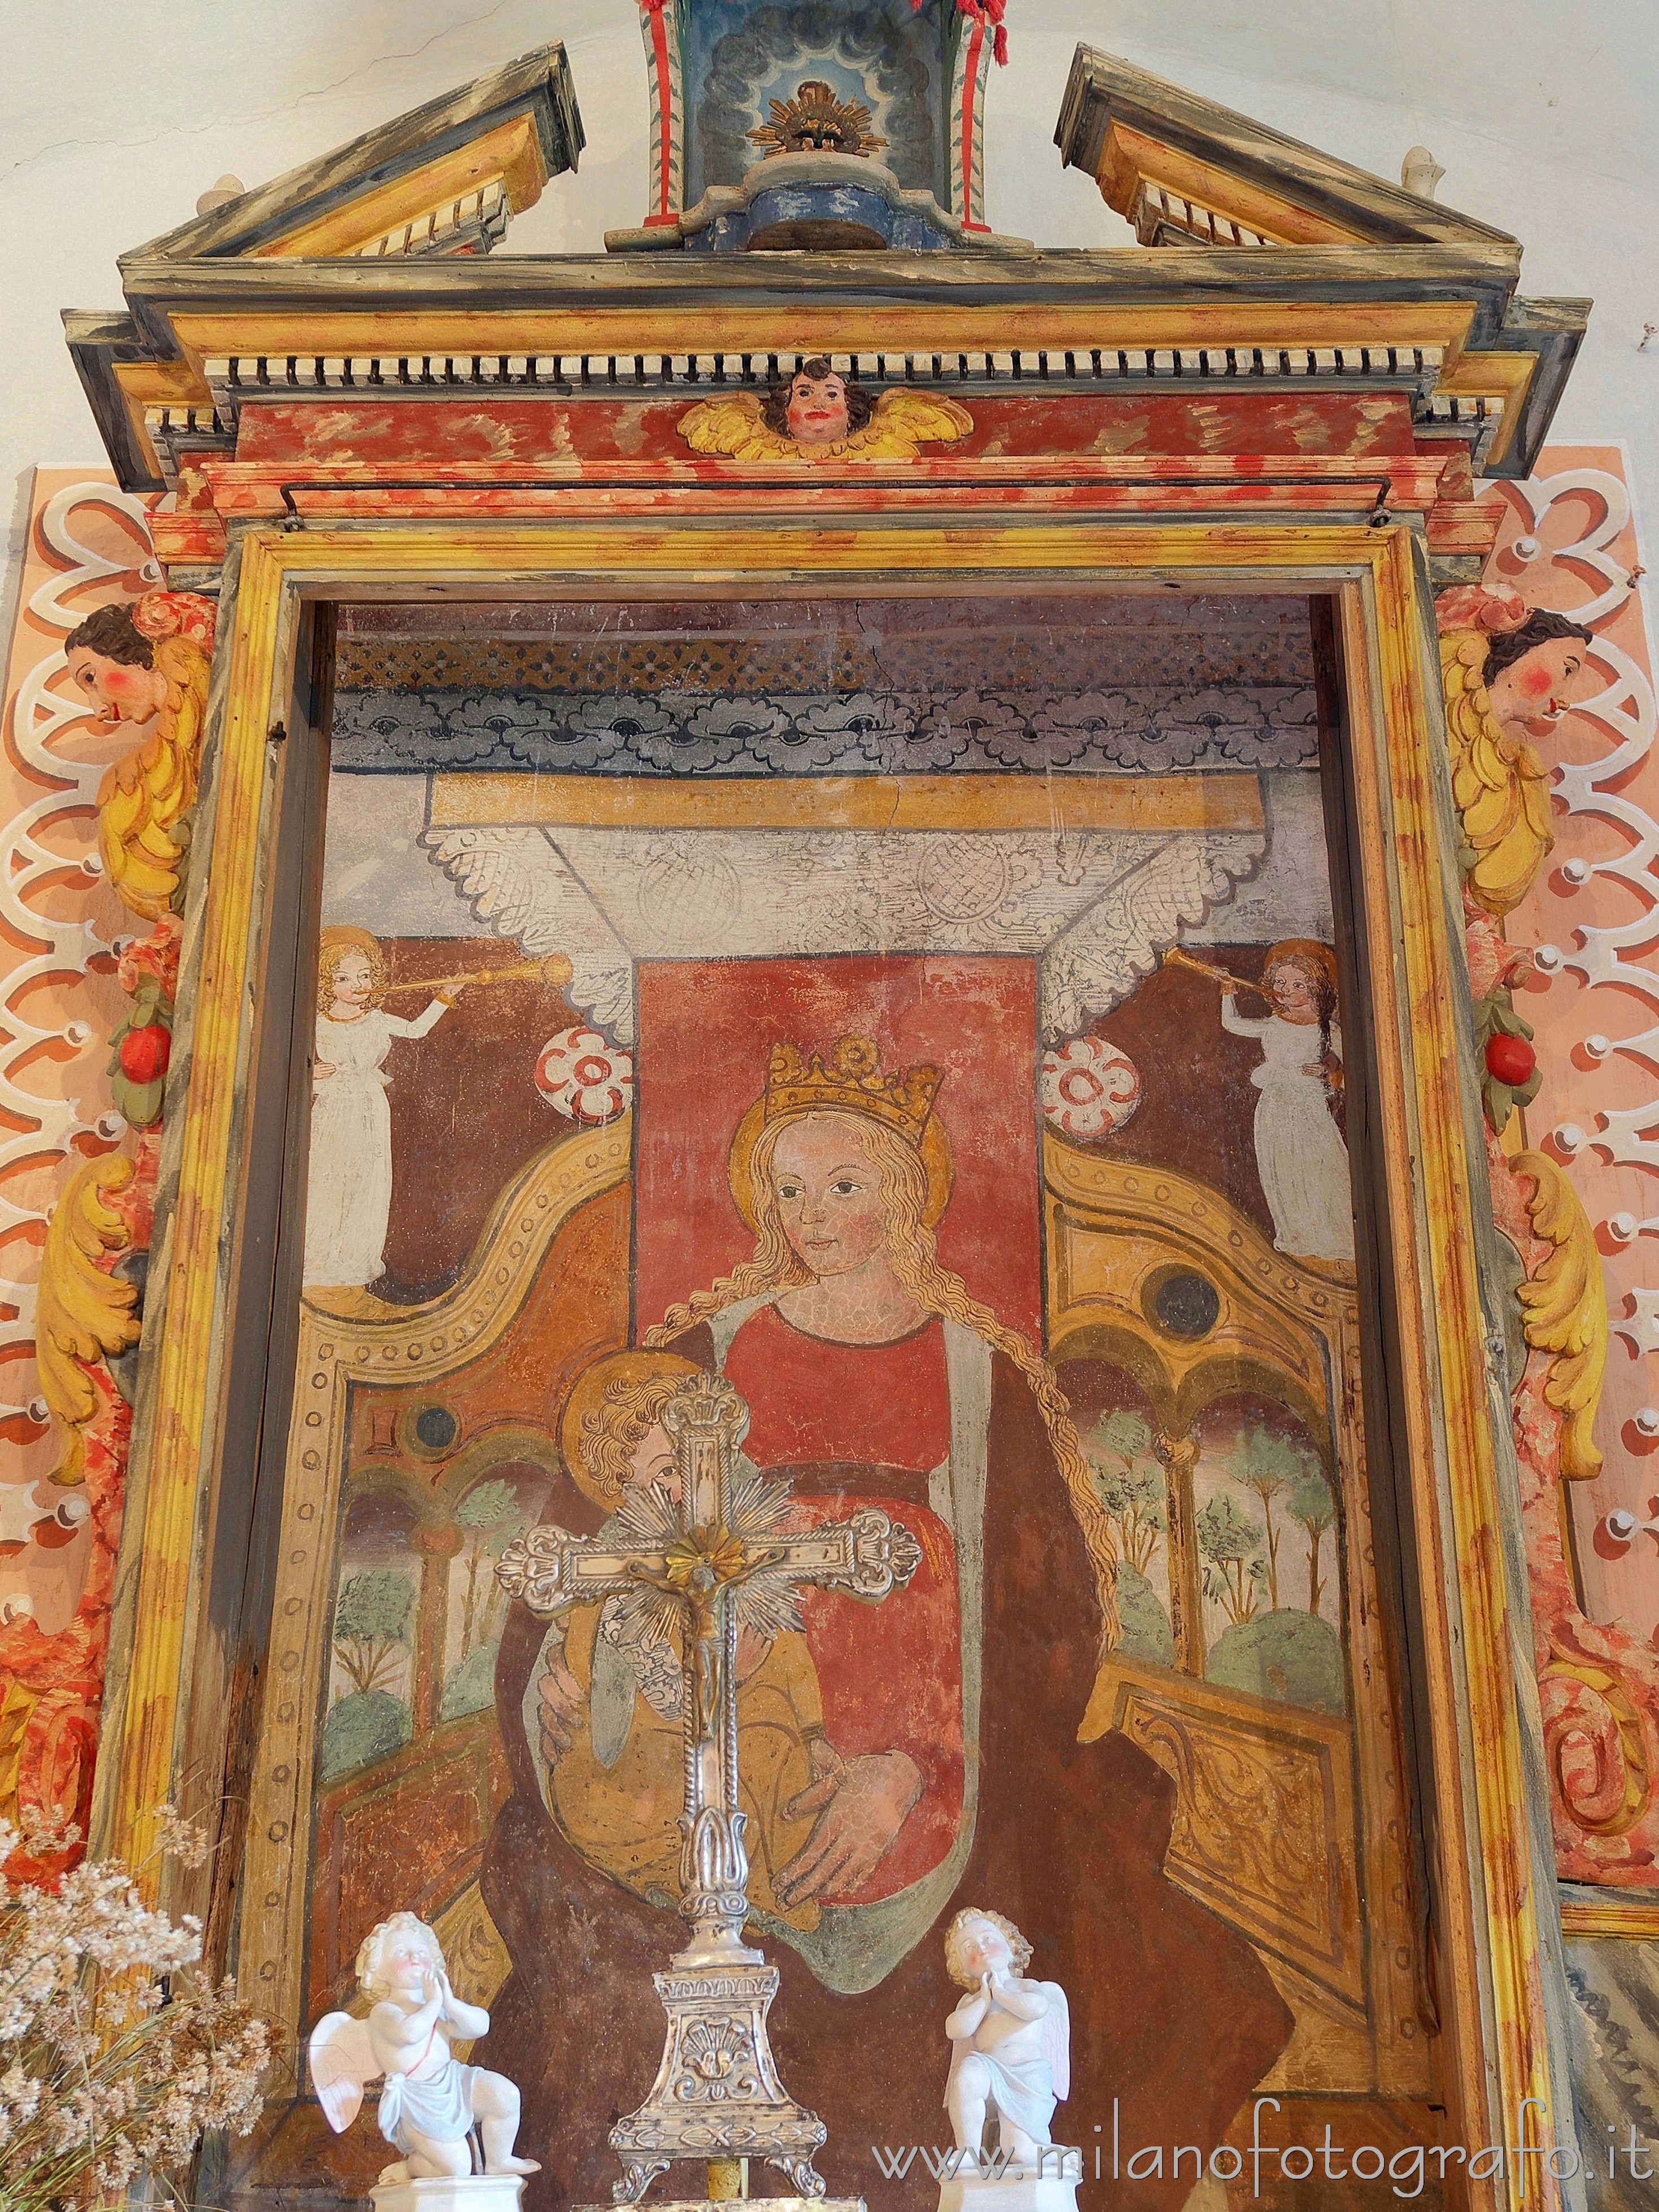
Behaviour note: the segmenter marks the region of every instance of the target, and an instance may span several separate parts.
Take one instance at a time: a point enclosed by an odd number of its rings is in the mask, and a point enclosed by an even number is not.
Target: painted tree
[[[1322,1468],[1316,1464],[1294,1486],[1288,1506],[1289,1513],[1304,1529],[1309,1541],[1309,1575],[1308,1610],[1314,1614],[1319,1613],[1323,1585],[1320,1565],[1323,1535],[1335,1520],[1335,1502]]]
[[[1196,1516],[1195,1528],[1200,1552],[1205,1564],[1203,1583],[1205,1596],[1222,1607],[1235,1625],[1255,1618],[1266,1571],[1259,1553],[1264,1531],[1224,1492],[1218,1492]]]
[[[395,1568],[367,1569],[350,1577],[342,1587],[337,1601],[333,1630],[333,1650],[356,1691],[362,1694],[380,1686],[382,1674],[407,1644],[416,1590],[408,1577]]]
[[[1316,1454],[1297,1441],[1258,1425],[1239,1433],[1228,1462],[1228,1474],[1242,1486],[1255,1492],[1262,1509],[1266,1547],[1266,1572],[1270,1610],[1279,1610],[1279,1542],[1282,1532],[1274,1517],[1275,1503],[1320,1466]]]
[[[1101,1417],[1085,1441],[1085,1452],[1094,1472],[1097,1491],[1117,1524],[1121,1557],[1144,1576],[1156,1551],[1164,1524],[1164,1474],[1154,1450],[1152,1428],[1143,1416],[1121,1407]]]
[[[464,1534],[466,1553],[466,1581],[459,1650],[463,1659],[473,1650],[477,1613],[480,1571],[486,1560],[494,1560],[525,1525],[525,1516],[514,1487],[503,1479],[482,1481],[460,1501],[454,1511],[454,1520]],[[486,1619],[479,1641],[488,1640],[489,1595],[500,1587],[491,1574],[487,1585]]]

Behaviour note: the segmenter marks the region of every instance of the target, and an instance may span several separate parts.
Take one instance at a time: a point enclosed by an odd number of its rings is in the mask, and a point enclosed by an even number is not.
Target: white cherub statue
[[[1069,2014],[1066,1994],[1058,1984],[1022,1978],[1032,1947],[1008,1919],[988,1909],[967,1908],[957,1913],[945,1935],[945,1964],[951,1978],[967,1991],[945,2022],[952,2052],[945,2100],[957,2149],[980,2159],[988,2112],[998,2118],[1001,2152],[1018,2168],[1042,2174],[1054,2111],[1070,2089]]]
[[[357,2116],[367,2084],[384,2074],[379,2111],[380,2133],[404,2155],[379,2176],[382,2186],[438,2177],[465,2178],[474,2170],[470,2136],[477,2126],[486,2175],[525,2176],[538,2171],[538,2164],[513,2154],[520,2111],[520,2092],[506,2076],[456,2060],[449,2046],[453,2039],[472,2040],[489,2033],[488,2011],[456,1998],[447,1978],[442,1952],[433,1929],[410,1911],[398,1911],[374,1927],[359,1948],[356,1964],[360,1990],[373,2003],[366,2021],[340,2011],[325,2015],[311,2033],[308,2055],[319,2100],[331,2129],[342,2133]]]

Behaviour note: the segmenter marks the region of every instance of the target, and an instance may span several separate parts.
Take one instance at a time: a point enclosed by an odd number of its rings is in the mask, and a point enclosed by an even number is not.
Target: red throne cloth
[[[872,2148],[942,2142],[946,2019],[957,1995],[945,1972],[942,1936],[952,1911],[972,1903],[1009,1915],[1034,1944],[1032,1974],[1061,1982],[1071,1997],[1073,2094],[1054,2122],[1060,2140],[1086,2143],[1117,2114],[1121,2143],[1216,2142],[1289,2039],[1292,2020],[1250,1945],[1164,1877],[1176,1790],[1168,1774],[1120,1734],[1077,1742],[1098,1663],[1099,1621],[1091,1569],[1031,1384],[1010,1356],[991,1350],[984,1432],[983,1572],[972,1589],[981,1618],[976,1809],[959,1877],[928,1925],[872,1987],[829,1989],[790,1942],[765,1938],[781,1979],[771,2035],[786,2087],[829,2126],[820,2166],[834,2194],[882,2196]],[[939,1097],[957,1154],[957,1190],[939,1233],[940,1255],[1006,1322],[1030,1333],[1023,1299],[1006,1286],[1040,1279],[1034,1120],[1035,975],[1021,961],[817,962],[677,963],[641,975],[639,1214],[640,1329],[753,1249],[722,1184],[732,1128],[760,1090],[769,1043],[781,1036],[817,1048],[848,1032],[875,1036],[889,1066],[932,1058],[948,1071]],[[955,1539],[931,1504],[928,1474],[951,1449],[949,1396],[941,1409],[942,1329],[874,1348],[815,1343],[774,1315],[750,1314],[732,1340],[724,1366],[753,1405],[749,1449],[761,1466],[791,1480],[805,1516],[880,1503],[923,1540],[916,1583],[872,1609],[832,1595],[814,1605],[809,1633],[836,1748],[916,1747],[923,1794],[858,1903],[890,1896],[950,1854],[962,1821],[964,1625],[955,1605]],[[483,1895],[514,1963],[477,2060],[506,2066],[524,2090],[523,2146],[544,2168],[528,2185],[531,2209],[604,2198],[617,2172],[605,2133],[646,2095],[662,2047],[663,2016],[651,1979],[681,1942],[681,1923],[583,1863],[545,1811],[543,1761],[520,1717],[544,1632],[516,1607],[497,1661],[497,1700],[514,1787],[485,1854]],[[1091,2185],[1097,2203],[1176,2209],[1191,2186],[1187,2180]],[[548,1519],[591,1531],[598,1511],[562,1481],[547,1504]],[[659,1298],[645,1297],[659,1233],[678,1249],[674,1278]],[[707,1367],[716,1365],[715,1335],[705,1322],[683,1332],[672,1348]],[[702,1013],[703,1052],[661,1067],[665,1038],[693,1039]],[[687,1244],[687,1210],[715,1225],[708,1245]],[[978,1189],[968,1226],[946,1237],[958,1201]],[[717,1165],[726,1218],[702,1201]]]

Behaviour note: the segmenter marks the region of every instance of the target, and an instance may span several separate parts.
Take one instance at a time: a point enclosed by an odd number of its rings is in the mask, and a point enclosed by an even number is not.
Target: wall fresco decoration
[[[1145,601],[1090,624],[1058,601],[1045,608],[941,608],[920,601],[873,605],[830,601],[684,611],[690,633],[675,627],[674,611],[569,609],[546,640],[403,641],[393,649],[372,635],[350,641],[343,655],[333,722],[333,759],[343,769],[559,768],[613,774],[900,774],[951,769],[1036,774],[1079,766],[1161,770],[1212,765],[1300,770],[1317,755],[1312,652],[1268,606],[1236,602],[1205,632]]]
[[[1654,1593],[1630,1562],[1638,1544],[1649,1545],[1644,1319],[1653,1293],[1642,1287],[1642,1229],[1627,1200],[1642,1188],[1654,1103],[1642,1097],[1645,1035],[1610,1039],[1597,1030],[1596,990],[1644,996],[1652,981],[1639,963],[1651,897],[1651,824],[1644,811],[1655,720],[1636,545],[1617,453],[1563,453],[1563,465],[1492,496],[1502,526],[1481,586],[1449,590],[1437,602],[1454,794],[1465,830],[1467,948],[1481,1048],[1493,1206],[1522,1269],[1510,1354],[1538,1675],[1559,1871],[1565,1879],[1640,1893],[1659,1887],[1659,1657],[1653,1648]],[[1631,1071],[1614,1093],[1604,1072],[1609,1060]],[[1583,895],[1601,878],[1613,889],[1606,903]],[[1605,825],[1591,844],[1578,824],[1583,818]]]
[[[1316,726],[1298,724],[1281,764],[1121,772],[1067,740],[1063,769],[957,750],[918,774],[847,775],[842,737],[788,779],[675,774],[676,757],[464,770],[381,690],[388,738],[361,717],[332,758],[324,865],[299,1405],[284,1516],[339,1531],[277,1588],[322,1623],[325,1697],[266,1712],[260,1768],[317,1767],[318,1792],[284,1878],[307,2018],[343,2001],[392,1866],[514,2045],[538,2140],[556,2112],[564,2185],[594,2186],[624,2027],[595,2042],[550,1966],[570,1942],[625,2009],[635,1963],[670,1940],[678,1880],[682,1709],[674,1650],[621,1599],[544,1625],[504,1596],[495,1563],[532,1527],[606,1525],[662,1458],[659,1408],[683,1373],[717,1367],[748,1404],[748,1463],[791,1483],[793,1526],[876,1504],[918,1535],[923,1566],[875,1615],[829,1590],[806,1598],[801,1628],[744,1649],[738,1708],[756,1923],[782,1964],[790,2086],[843,2143],[930,2137],[933,2087],[894,2101],[915,2009],[947,2006],[935,1923],[964,1879],[1042,1914],[1075,2006],[1107,1990],[1089,2032],[1141,2130],[1218,2125],[1248,2086],[1425,2098],[1423,1963],[1401,1813],[1396,1711],[1369,1547],[1342,1034]],[[814,653],[854,708],[885,674],[922,693],[974,665],[1085,669],[1157,658],[1170,624],[1129,596],[979,596],[629,602],[511,611],[509,647],[480,615],[439,636],[384,608],[345,617],[340,673],[541,665],[556,681],[601,657],[617,716],[686,715],[684,679]],[[1312,658],[1307,603],[1184,600],[1175,658],[1219,666],[1263,660],[1305,714]],[[1126,2002],[1125,1887],[1183,1989]],[[1167,1869],[1159,1864],[1160,1768],[1179,1783]],[[499,702],[476,687],[450,696],[483,726]],[[1034,1821],[1066,1842],[1036,1862],[1020,1845]],[[310,2157],[291,2136],[262,2186]]]

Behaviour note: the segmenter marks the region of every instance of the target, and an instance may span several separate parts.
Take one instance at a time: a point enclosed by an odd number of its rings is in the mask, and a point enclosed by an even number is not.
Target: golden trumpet
[[[514,981],[538,981],[562,988],[572,980],[572,963],[564,955],[556,953],[545,957],[478,971],[468,971],[441,977],[398,981],[385,985],[376,995],[380,997],[421,990],[435,990],[475,984],[487,984]]]
[[[1188,969],[1233,991],[1247,991],[1268,1000],[1272,995],[1264,986],[1249,981],[1229,971],[1202,962],[1178,948],[1173,948],[1164,955],[1164,965],[1174,964]]]

